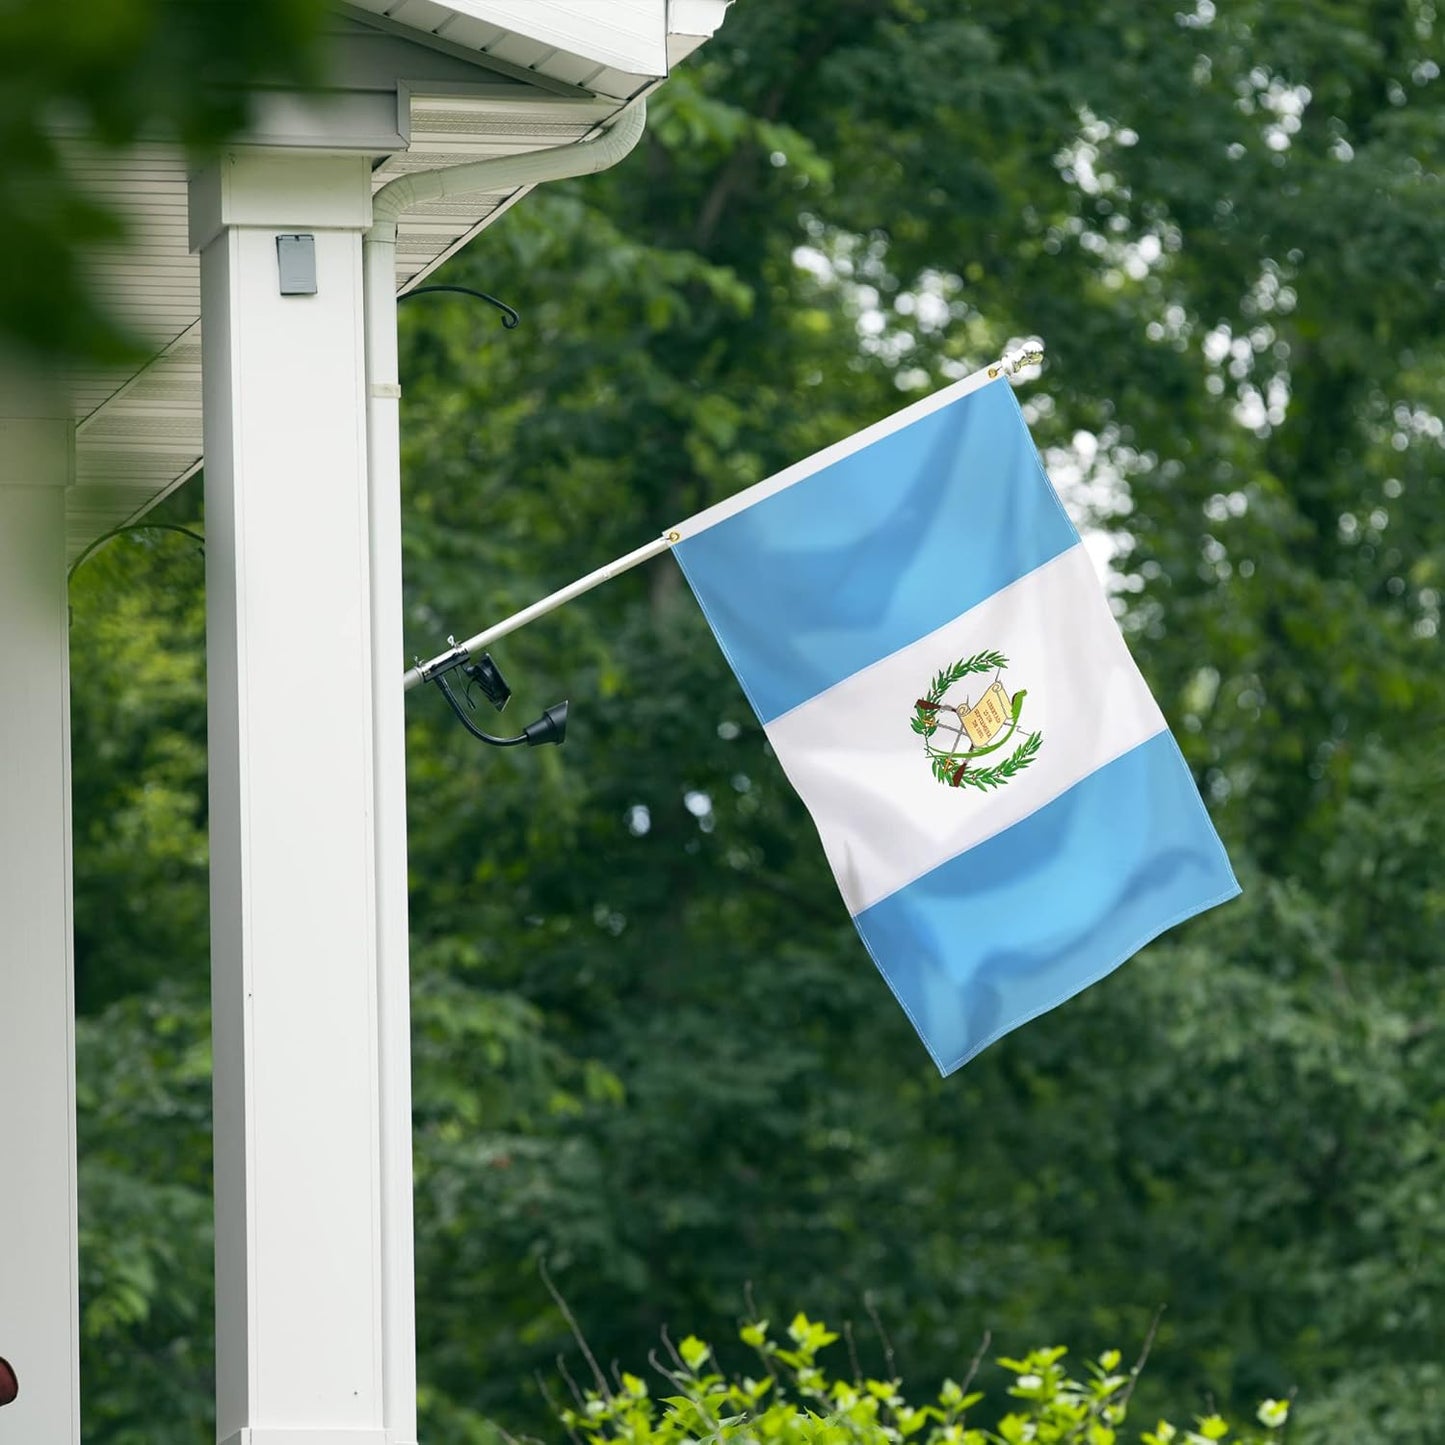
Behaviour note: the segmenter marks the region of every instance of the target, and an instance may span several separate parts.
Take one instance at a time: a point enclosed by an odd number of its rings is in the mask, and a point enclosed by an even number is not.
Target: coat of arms
[[[999,652],[987,651],[959,660],[936,674],[926,695],[915,702],[911,728],[922,737],[935,779],[948,787],[969,786],[986,791],[1003,785],[1035,760],[1043,738],[1040,732],[1027,733],[1007,756],[998,756],[1018,735],[1027,689],[1010,694],[1000,678],[1008,666],[1008,659]],[[991,672],[994,678],[988,683],[963,686],[968,679],[985,677]]]

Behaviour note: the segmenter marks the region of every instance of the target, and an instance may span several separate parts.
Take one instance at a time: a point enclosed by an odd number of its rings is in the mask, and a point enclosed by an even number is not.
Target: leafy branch
[[[766,1319],[744,1324],[739,1338],[757,1353],[763,1369],[736,1375],[724,1370],[708,1342],[690,1335],[669,1348],[671,1362],[649,1357],[666,1387],[660,1398],[641,1376],[620,1371],[617,1387],[586,1392],[560,1413],[561,1423],[578,1445],[751,1445],[764,1440],[780,1445],[893,1445],[910,1439],[918,1445],[1019,1445],[1023,1442],[1121,1442],[1133,1385],[1144,1359],[1130,1373],[1120,1369],[1121,1353],[1113,1349],[1071,1371],[1063,1346],[1034,1350],[1022,1358],[997,1360],[1010,1377],[1002,1415],[993,1427],[973,1423],[969,1414],[987,1398],[969,1387],[988,1343],[987,1336],[962,1383],[947,1378],[935,1393],[910,1400],[889,1359],[887,1373],[874,1378],[854,1367],[851,1376],[833,1375],[818,1355],[840,1336],[799,1312],[787,1326],[785,1339],[773,1337]],[[1290,1401],[1270,1399],[1258,1405],[1258,1426],[1234,1427],[1216,1414],[1196,1417],[1194,1431],[1162,1421],[1142,1436],[1143,1445],[1210,1445],[1280,1445],[1289,1416]]]
[[[1042,738],[1041,733],[1034,732],[1007,759],[991,767],[971,768],[947,755],[932,754],[934,777],[953,786],[968,786],[987,791],[1002,785],[1030,765],[1038,753]]]
[[[998,671],[1008,667],[1007,657],[997,651],[985,651],[959,661],[937,673],[924,697],[917,700],[911,727],[914,732],[926,738],[936,729],[938,708],[949,688],[967,676]]]

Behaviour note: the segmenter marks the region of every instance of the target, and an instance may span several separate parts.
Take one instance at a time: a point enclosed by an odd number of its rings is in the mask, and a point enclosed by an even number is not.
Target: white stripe
[[[1130,656],[1082,543],[1059,555],[935,632],[862,670],[768,724],[765,731],[782,765],[811,812],[846,904],[854,915],[943,863],[1031,814],[1093,771],[1165,729],[1165,721]],[[985,651],[1001,651],[1010,663],[1000,679],[1011,697],[1027,689],[1015,740],[988,757],[987,764],[1003,762],[1031,731],[1043,734],[1035,761],[993,792],[943,785],[933,777],[922,739],[910,729],[915,700],[924,697],[935,675],[959,659]],[[966,679],[948,692],[948,701],[978,701],[993,674]]]
[[[678,533],[678,540],[685,540],[711,527],[822,470],[990,383],[989,369],[1000,364],[995,362],[984,368],[829,447],[677,524],[669,531]]]

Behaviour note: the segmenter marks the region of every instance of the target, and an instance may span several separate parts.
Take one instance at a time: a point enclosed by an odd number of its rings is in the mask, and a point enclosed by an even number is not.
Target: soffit
[[[68,544],[72,557],[103,532],[137,518],[199,468],[202,458],[199,260],[189,252],[187,228],[188,173],[185,157],[173,146],[151,142],[120,156],[72,146],[69,159],[84,186],[126,218],[127,242],[95,253],[97,287],[110,304],[155,350],[151,361],[138,371],[80,367],[67,378],[76,427],[75,480],[68,493]],[[275,96],[263,108],[262,139],[272,144],[306,144],[318,126],[361,120],[366,150],[386,138],[372,135],[389,115],[392,150],[375,154],[374,189],[409,171],[571,144],[595,133],[618,112],[627,97],[596,95],[552,81],[537,86],[501,73],[484,57],[457,73],[438,74],[433,52],[417,46],[418,58],[393,82],[387,111],[377,105],[378,90],[361,66],[361,83],[307,101]],[[414,286],[524,194],[521,190],[438,201],[402,218],[398,237],[398,290]],[[371,44],[371,27],[352,25],[348,45]],[[656,80],[641,76],[634,94],[650,89]]]
[[[275,146],[308,146],[334,136],[375,157],[374,189],[409,171],[571,144],[595,133],[630,100],[649,91],[722,23],[728,0],[393,0],[363,0],[337,8],[330,82],[321,94],[303,98],[282,93],[262,95],[253,141]],[[121,156],[72,147],[74,172],[92,192],[127,219],[128,243],[96,254],[98,289],[154,350],[152,360],[138,371],[80,368],[67,379],[77,425],[75,482],[67,494],[71,556],[103,532],[135,519],[198,469],[202,461],[200,288],[198,258],[188,252],[186,161],[175,147],[152,142]],[[524,194],[521,190],[438,200],[401,219],[397,250],[397,289],[413,287]]]
[[[420,35],[495,66],[503,73],[624,100],[659,79],[718,30],[731,0],[352,0],[351,10]]]

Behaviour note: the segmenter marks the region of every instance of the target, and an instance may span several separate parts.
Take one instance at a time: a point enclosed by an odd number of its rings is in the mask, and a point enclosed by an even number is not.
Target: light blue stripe
[[[1174,740],[1165,731],[1100,769],[1021,822],[947,862],[856,916],[855,922],[875,961],[943,1073],[950,1073],[1003,1034],[1048,1010],[1103,977],[1167,928],[1239,893],[1238,884]],[[960,799],[986,807],[986,798]]]
[[[1078,537],[1046,478],[1010,387],[999,379],[676,545],[673,550],[762,722],[770,721],[861,669],[928,634],[1077,543]]]

